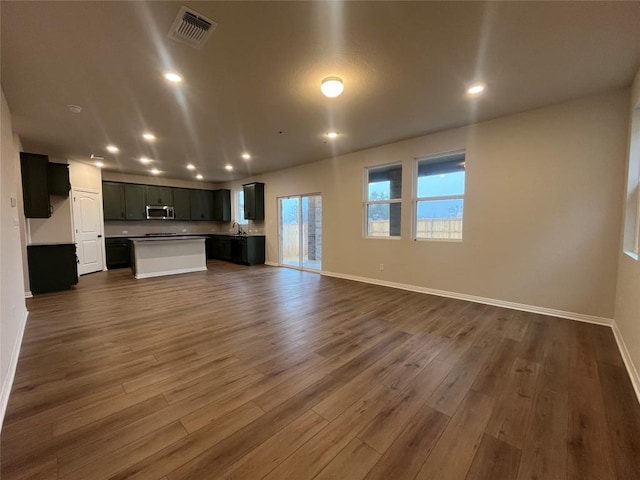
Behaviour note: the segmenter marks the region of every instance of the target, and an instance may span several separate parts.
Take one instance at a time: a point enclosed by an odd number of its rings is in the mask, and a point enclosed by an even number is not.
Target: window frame
[[[402,238],[402,205],[403,201],[402,196],[402,185],[401,188],[400,197],[395,199],[377,200],[369,201],[369,172],[372,170],[379,170],[395,166],[399,166],[401,171],[401,178],[403,178],[404,172],[404,166],[402,161],[396,161],[388,163],[366,166],[364,167],[363,184],[363,239],[399,240]],[[400,234],[394,236],[390,235],[386,236],[379,236],[369,235],[368,226],[368,205],[388,204],[390,205],[396,203],[401,205]]]
[[[419,202],[445,200],[451,200],[460,199],[464,202],[466,194],[467,177],[466,160],[466,149],[458,149],[454,150],[441,152],[424,156],[415,157],[413,162],[412,209],[412,240],[418,242],[447,242],[460,243],[464,241],[464,227],[465,223],[464,219],[465,215],[463,210],[461,238],[426,238],[417,236],[418,218],[418,206]],[[452,157],[457,155],[463,155],[465,168],[464,187],[464,192],[461,194],[418,197],[419,163],[426,161],[436,163],[440,160],[442,161],[448,157]]]

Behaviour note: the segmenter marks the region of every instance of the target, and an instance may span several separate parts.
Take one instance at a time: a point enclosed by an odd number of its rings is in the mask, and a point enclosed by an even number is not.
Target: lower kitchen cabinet
[[[27,252],[30,289],[33,294],[61,291],[70,289],[78,282],[76,248],[75,244],[70,244],[43,244],[27,245]]]
[[[208,258],[212,258],[241,264],[248,265],[264,264],[265,260],[265,236],[243,236],[221,235],[213,235],[209,238],[207,252]]]
[[[131,267],[131,241],[127,238],[105,238],[106,254],[106,263],[108,269],[126,268]]]

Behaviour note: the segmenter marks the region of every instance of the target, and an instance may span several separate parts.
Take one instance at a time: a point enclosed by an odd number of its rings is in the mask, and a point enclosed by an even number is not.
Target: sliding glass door
[[[321,270],[322,263],[322,203],[320,195],[303,195],[279,198],[279,241],[280,265],[301,269]]]

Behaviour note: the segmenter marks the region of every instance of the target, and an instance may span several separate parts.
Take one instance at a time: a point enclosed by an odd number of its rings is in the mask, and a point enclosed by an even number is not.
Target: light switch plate
[[[11,197],[10,201],[11,205],[11,207],[16,207],[17,205],[17,199],[15,197]]]

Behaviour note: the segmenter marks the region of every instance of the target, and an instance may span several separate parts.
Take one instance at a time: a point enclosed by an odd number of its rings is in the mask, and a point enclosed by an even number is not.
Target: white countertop
[[[150,237],[130,238],[134,243],[143,242],[148,242],[171,241],[178,241],[199,240],[206,240],[207,237],[201,236],[168,236],[164,237],[152,236]]]

